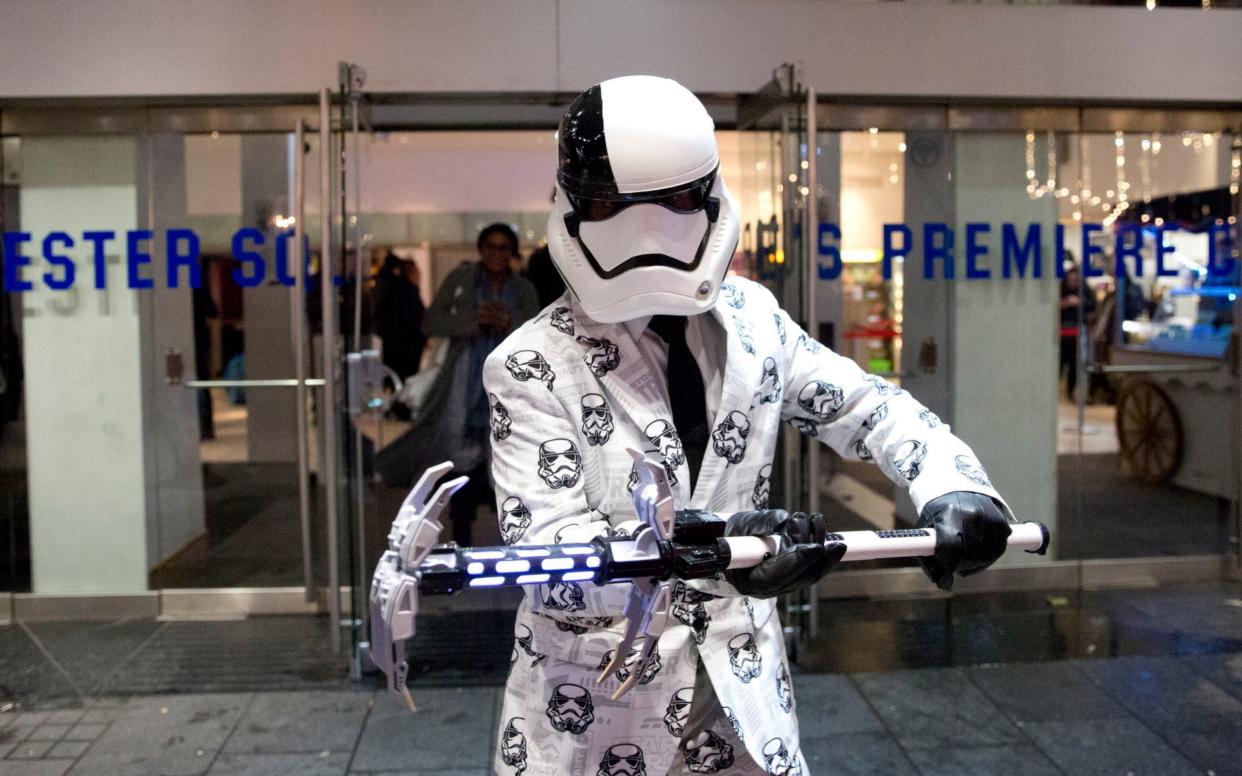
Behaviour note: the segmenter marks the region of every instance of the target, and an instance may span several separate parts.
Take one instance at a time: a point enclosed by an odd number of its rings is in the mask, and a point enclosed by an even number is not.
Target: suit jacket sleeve
[[[776,314],[782,319],[786,333],[784,348],[788,377],[783,386],[782,419],[793,423],[800,431],[821,441],[846,458],[875,462],[892,482],[908,489],[917,511],[937,497],[954,491],[973,491],[1000,498],[970,447],[951,433],[950,427],[904,390],[875,375],[866,374],[853,360],[840,356],[809,337],[782,309]]]
[[[502,533],[511,544],[587,543],[597,536],[615,535],[619,530],[631,534],[638,524],[636,520],[612,527],[606,515],[590,507],[586,498],[574,416],[547,383],[533,377],[524,381],[516,379],[505,364],[512,350],[506,341],[489,356],[484,367],[484,385],[493,408],[492,469]],[[571,583],[527,587],[532,610],[571,624],[605,624],[600,619],[621,616],[628,592],[628,584],[601,585]],[[551,443],[560,451],[573,450],[565,460],[579,457],[576,477],[571,469],[555,471],[544,466],[543,445]],[[496,417],[507,417],[508,424],[495,427]]]

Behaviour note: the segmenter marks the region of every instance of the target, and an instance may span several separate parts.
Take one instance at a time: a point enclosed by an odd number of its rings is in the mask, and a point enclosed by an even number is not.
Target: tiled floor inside
[[[805,753],[813,774],[975,776],[1242,774],[1242,583],[1221,583],[1144,590],[1054,595],[967,596],[913,601],[847,601],[827,608],[825,632],[804,650],[794,681]],[[488,664],[464,687],[449,648],[427,641],[410,648],[422,658],[414,692],[421,711],[412,715],[373,686],[352,684],[326,652],[322,619],[266,618],[235,622],[14,623],[0,630],[0,774],[99,776],[426,774],[458,776],[490,773],[508,635],[476,645],[474,658]],[[448,626],[441,631],[460,644],[460,632]],[[504,631],[503,617],[486,626]]]

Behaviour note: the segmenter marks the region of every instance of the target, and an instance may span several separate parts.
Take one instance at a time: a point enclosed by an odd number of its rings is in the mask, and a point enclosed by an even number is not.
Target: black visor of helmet
[[[710,196],[718,171],[718,166],[705,176],[685,184],[663,189],[626,194],[613,192],[595,191],[585,192],[565,175],[560,181],[571,206],[581,222],[596,222],[609,219],[624,209],[635,204],[656,204],[677,213],[688,214],[698,212],[712,205],[715,200]],[[715,216],[709,213],[709,220],[715,221]]]

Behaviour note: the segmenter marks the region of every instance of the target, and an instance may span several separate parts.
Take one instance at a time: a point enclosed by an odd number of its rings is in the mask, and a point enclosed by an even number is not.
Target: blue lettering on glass
[[[841,230],[836,224],[826,223],[820,223],[818,231],[818,241],[817,252],[819,256],[829,258],[832,263],[827,267],[822,263],[817,263],[817,272],[819,280],[833,280],[839,277],[843,269],[843,263],[839,248],[835,243],[828,242],[826,238],[830,237],[834,240],[840,241],[841,235]]]
[[[1229,256],[1230,250],[1233,244],[1233,238],[1228,226],[1217,224],[1213,224],[1208,227],[1207,233],[1209,250],[1208,255],[1208,268],[1209,274],[1215,277],[1229,277],[1235,272],[1236,260]],[[1222,262],[1218,261],[1218,257],[1223,252],[1226,259]],[[1218,234],[1222,235],[1223,239],[1218,239]]]
[[[944,261],[944,279],[954,279],[954,261],[952,253],[954,238],[953,230],[943,223],[925,223],[923,229],[924,257],[923,275],[925,279],[934,279],[934,263],[938,258]],[[939,243],[936,238],[938,234],[941,238]]]
[[[154,281],[150,278],[140,276],[140,271],[142,266],[150,263],[152,255],[139,244],[153,238],[153,233],[148,230],[136,230],[127,232],[127,269],[128,287],[132,289],[149,289],[154,287]]]
[[[65,232],[52,232],[45,237],[42,246],[42,254],[44,258],[51,266],[63,268],[63,276],[59,278],[51,271],[45,272],[42,276],[45,285],[51,290],[66,290],[72,287],[75,277],[76,268],[74,263],[68,256],[58,255],[55,251],[55,243],[60,243],[66,248],[73,248],[75,243],[72,238]]]
[[[34,285],[21,277],[21,268],[30,265],[30,258],[22,254],[22,244],[32,241],[32,234],[25,232],[7,232],[3,234],[4,286],[6,290],[14,292],[31,291]]]
[[[1117,234],[1115,252],[1116,274],[1119,278],[1127,274],[1125,263],[1125,257],[1133,257],[1135,276],[1143,276],[1143,260],[1141,254],[1141,250],[1143,242],[1143,233],[1141,228],[1138,224],[1126,223],[1121,225]]]
[[[986,223],[967,223],[966,228],[966,276],[967,280],[986,279],[991,277],[991,270],[977,267],[976,260],[982,257],[986,257],[988,250],[987,245],[979,242],[980,235],[987,235],[990,231],[990,226]]]
[[[1033,223],[1028,226],[1025,239],[1019,243],[1016,226],[1011,223],[1004,223],[1002,227],[1002,276],[1009,279],[1016,269],[1017,277],[1025,277],[1028,264],[1032,267],[1032,278],[1040,278],[1042,274],[1041,259],[1041,224]]]
[[[1165,237],[1170,231],[1176,231],[1177,227],[1174,226],[1166,228],[1157,228],[1155,233],[1156,257],[1156,276],[1163,277],[1178,276],[1178,271],[1176,267],[1165,268],[1165,259],[1173,253],[1175,249],[1172,245],[1166,242]]]
[[[909,252],[912,239],[912,230],[904,224],[883,224],[883,243],[882,264],[883,276],[887,281],[893,277],[892,263],[895,258],[905,259]],[[899,249],[892,239],[897,235],[901,235],[901,245]]]
[[[1092,255],[1103,255],[1103,247],[1093,244],[1092,235],[1102,232],[1102,226],[1097,223],[1084,223],[1082,227],[1081,242],[1081,256],[1082,274],[1083,278],[1092,277],[1102,277],[1105,273],[1103,267],[1098,266],[1092,259]]]
[[[198,236],[192,231],[187,229],[170,229],[166,236],[167,272],[168,288],[178,288],[178,267],[187,267],[189,274],[189,284],[191,288],[198,288],[201,283],[201,271],[198,261],[200,253],[200,244]],[[187,245],[184,253],[178,248],[182,241]]]
[[[101,290],[105,289],[107,280],[106,271],[106,258],[105,243],[116,238],[116,234],[112,231],[88,231],[83,233],[83,239],[93,244],[93,260],[95,277],[94,281],[96,289]]]
[[[258,228],[246,228],[238,231],[234,236],[232,242],[232,252],[234,257],[244,265],[249,263],[253,269],[249,272],[244,272],[242,266],[233,270],[233,278],[242,288],[258,286],[264,279],[266,272],[265,262],[262,254],[247,248],[247,241],[251,241],[256,245],[260,246],[264,244],[264,235]]]

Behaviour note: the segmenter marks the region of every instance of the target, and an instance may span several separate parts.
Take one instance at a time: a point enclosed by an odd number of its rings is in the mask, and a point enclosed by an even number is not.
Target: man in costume
[[[768,508],[768,485],[779,425],[783,420],[852,459],[874,461],[892,480],[908,488],[923,525],[937,530],[939,554],[921,561],[931,580],[947,590],[955,576],[985,569],[1004,551],[1009,531],[1005,507],[969,447],[909,394],[813,341],[779,306],[764,286],[726,274],[740,233],[736,209],[721,174],[712,121],[696,97],[671,80],[634,75],[605,81],[577,97],[560,123],[556,198],[548,229],[549,250],[569,290],[495,349],[483,368],[486,391],[508,421],[493,442],[493,473],[506,541],[512,544],[574,542],[632,532],[637,525],[630,493],[638,479],[627,447],[647,451],[663,461],[679,508],[728,514],[727,535],[780,535],[782,550],[753,569],[675,585],[670,622],[634,689],[615,702],[611,693],[630,675],[632,660],[596,684],[622,633],[626,585],[598,587],[570,582],[531,587],[518,612],[513,663],[504,699],[495,772],[523,776],[654,776],[673,773],[805,774],[797,714],[774,596],[815,583],[840,560],[845,547],[829,541],[822,517]]]

